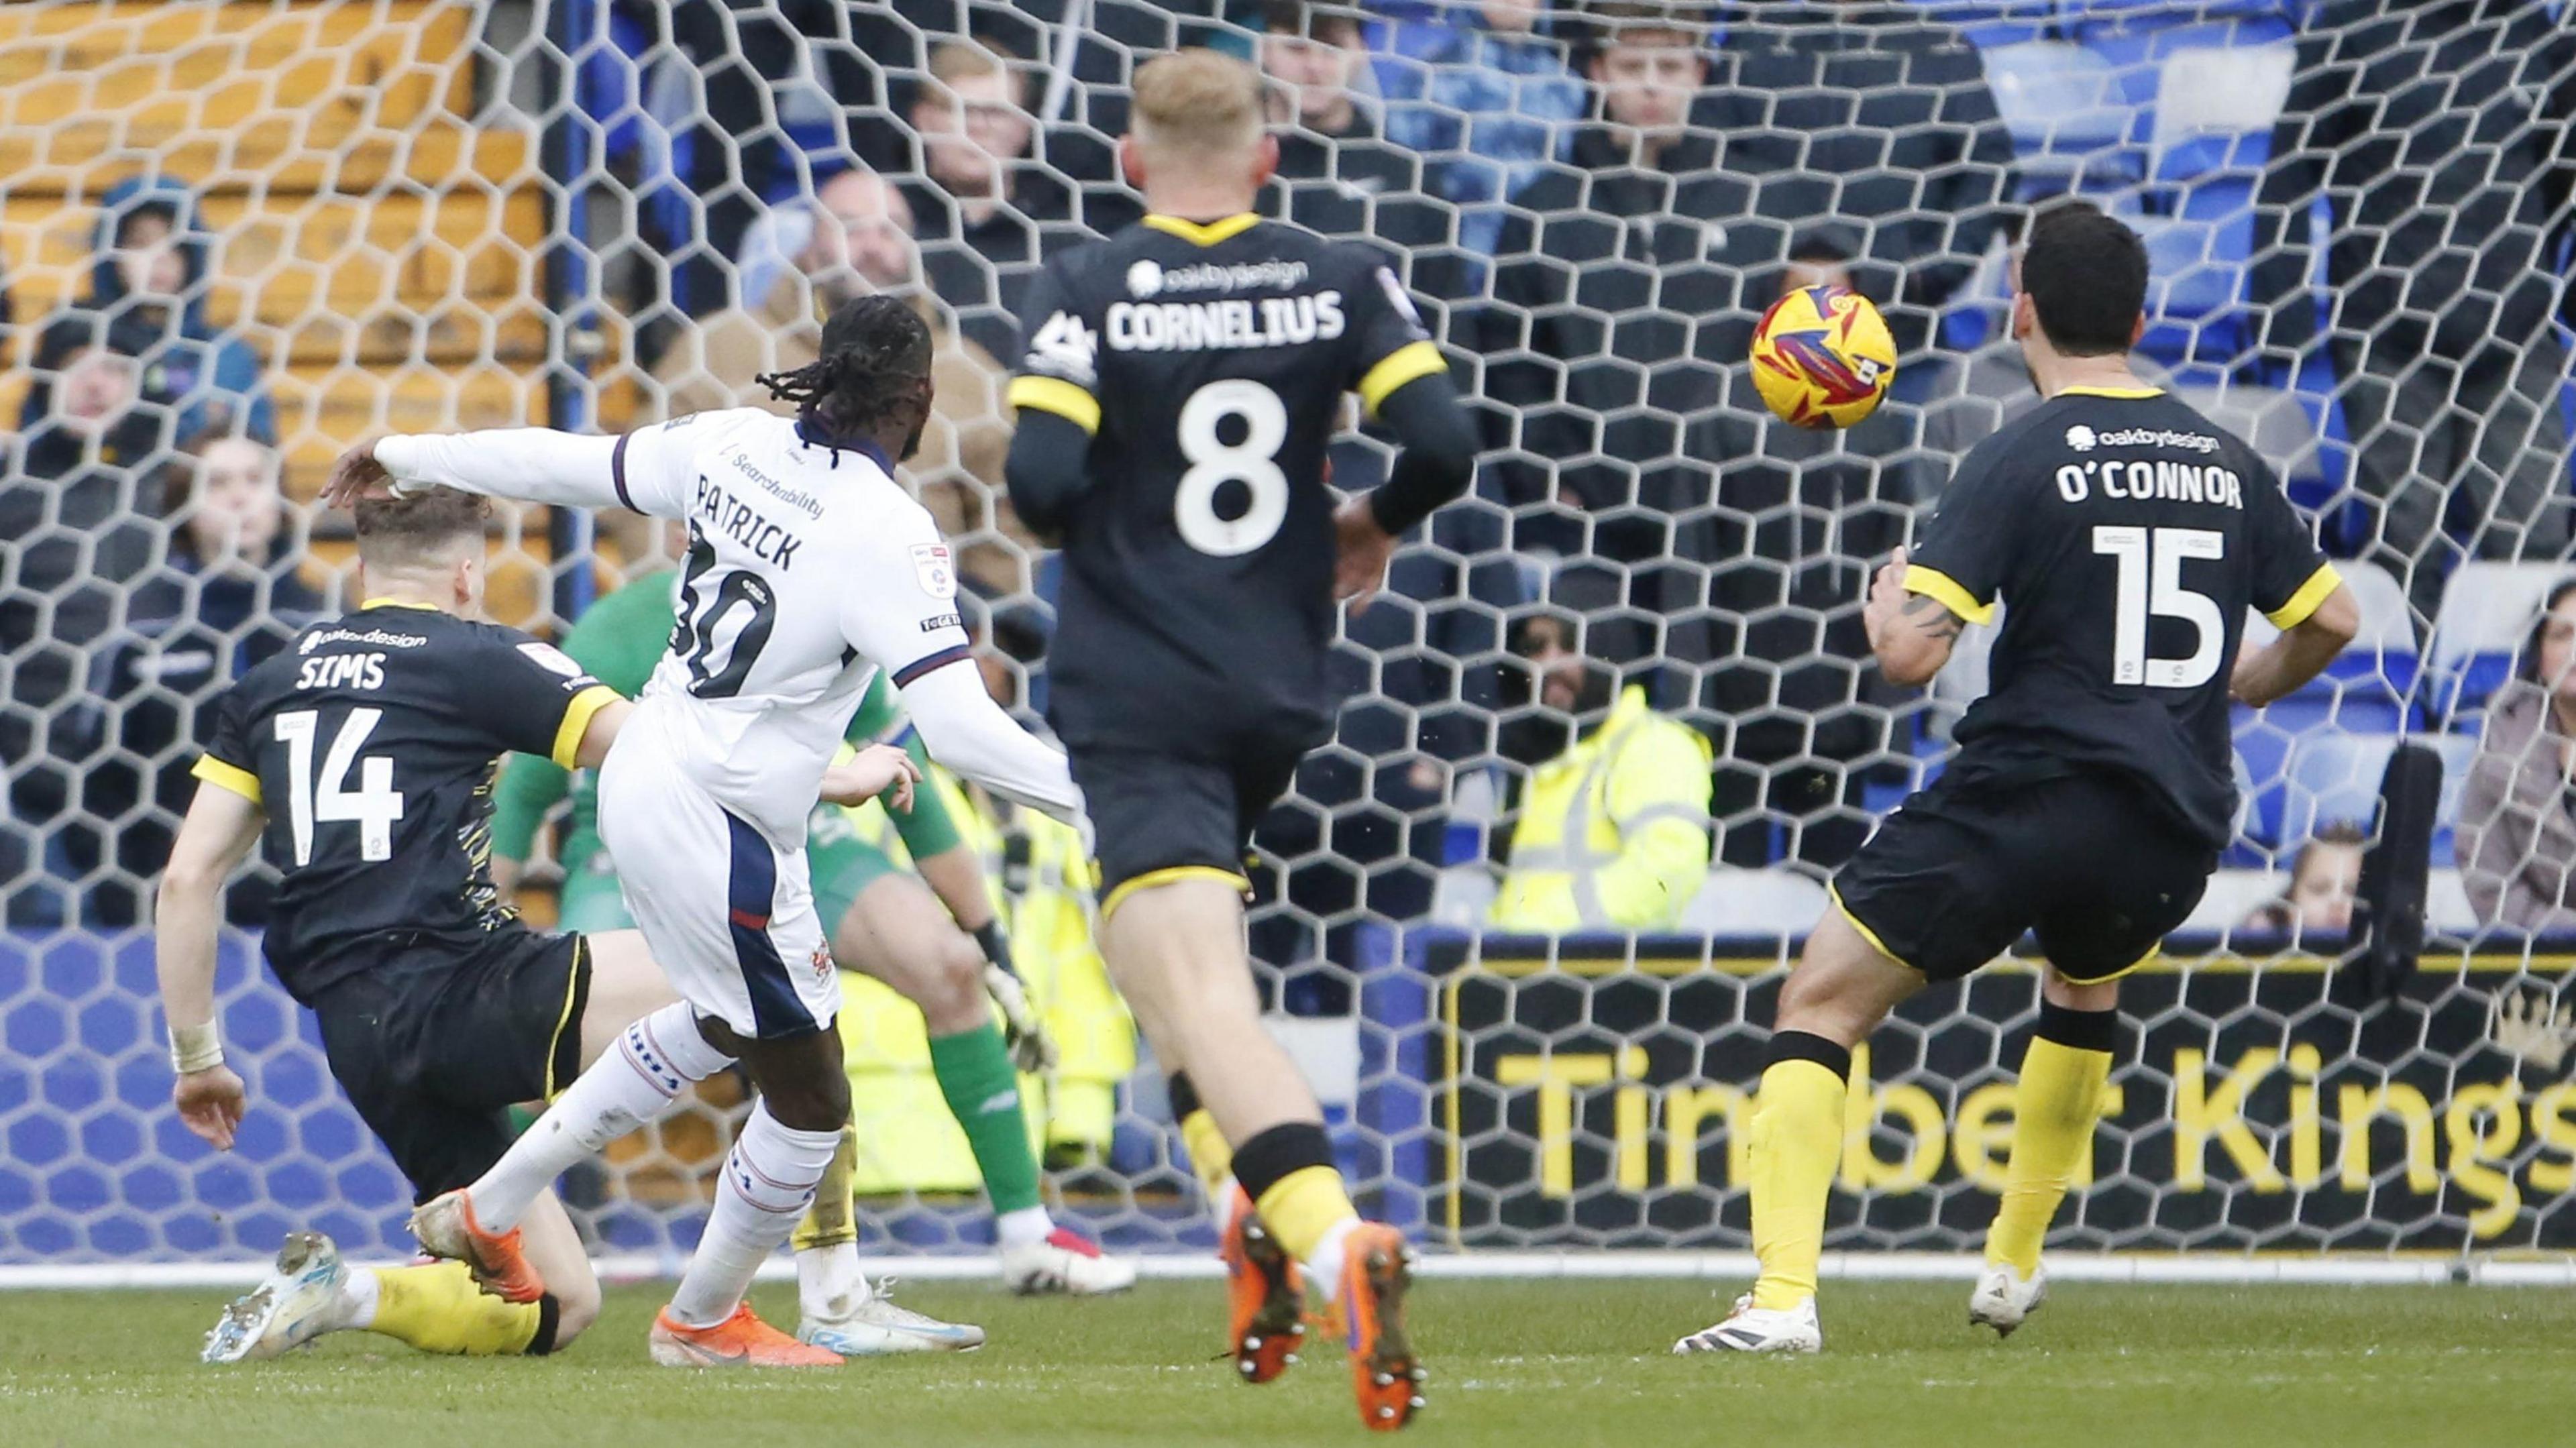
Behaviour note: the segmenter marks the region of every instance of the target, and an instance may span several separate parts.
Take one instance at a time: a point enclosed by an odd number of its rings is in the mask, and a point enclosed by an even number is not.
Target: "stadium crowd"
[[[2239,724],[2249,801],[2236,865],[2301,860],[2253,929],[2335,931],[2350,917],[2347,854],[2389,744],[2410,731],[2444,736],[2466,785],[2437,847],[2462,866],[2471,924],[2542,930],[2576,919],[2567,587],[2551,587],[2569,545],[2569,248],[2576,229],[2576,30],[2539,0],[1879,3],[1875,0],[1311,4],[782,0],[758,14],[702,3],[614,5],[595,107],[637,229],[609,247],[616,301],[639,324],[634,421],[770,400],[755,378],[812,360],[824,310],[866,290],[909,295],[937,336],[938,418],[909,474],[959,548],[1002,688],[1041,713],[1052,570],[1000,487],[1020,300],[1041,259],[1136,219],[1112,153],[1135,58],[1194,42],[1244,53],[1269,77],[1281,161],[1264,210],[1386,248],[1422,302],[1487,430],[1478,492],[1398,557],[1388,601],[1348,623],[1342,731],[1264,828],[1258,953],[1279,965],[1349,960],[1360,921],[1492,922],[1525,931],[1772,929],[1725,886],[1748,870],[1828,871],[1939,757],[1974,670],[1921,699],[1876,678],[1860,628],[1863,581],[1938,493],[1956,457],[2033,395],[1997,329],[2007,249],[2034,203],[2086,193],[2145,231],[2159,272],[2144,355],[2270,454],[2380,615],[2327,683]],[[31,378],[0,486],[0,755],[8,773],[0,884],[11,926],[129,926],[186,797],[199,704],[338,600],[304,561],[309,516],[281,492],[277,424],[254,350],[205,319],[211,231],[184,186],[145,172],[99,198],[95,268],[80,300],[17,331],[12,353]],[[1766,413],[1743,363],[1754,322],[1786,287],[1850,285],[1885,310],[1902,352],[1895,397],[1848,433],[1803,432]],[[1385,450],[1356,431],[1335,450],[1339,481],[1374,482]],[[235,893],[236,922],[260,919],[256,882]]]

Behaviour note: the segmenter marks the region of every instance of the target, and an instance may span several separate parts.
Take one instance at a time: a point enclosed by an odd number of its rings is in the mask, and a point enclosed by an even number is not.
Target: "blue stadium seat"
[[[2141,174],[2141,165],[2122,151],[2135,126],[2130,107],[2120,96],[2111,65],[2097,54],[2063,41],[2034,40],[1990,49],[1985,53],[1986,75],[2001,115],[2012,133],[2025,191],[2043,195],[2071,189],[2101,189]]]
[[[2307,0],[2058,0],[2059,14],[2070,23],[2117,21],[2134,25],[2144,23],[2192,24],[2226,20],[2271,21],[2295,26]]]
[[[2246,795],[2246,817],[2241,827],[2245,837],[2264,845],[2293,845],[2306,835],[2292,811],[2292,778],[2296,759],[2317,739],[2395,736],[2404,728],[2404,706],[2392,699],[2359,694],[2323,695],[2295,694],[2258,711],[2239,706],[2234,712],[2233,737],[2241,774],[2239,783]]]
[[[2449,579],[2430,642],[2428,718],[2438,726],[2474,734],[2484,702],[2511,674],[2515,656],[2552,585],[2572,572],[2566,564],[2473,562],[2461,566]]]
[[[2453,844],[2463,783],[2476,753],[2477,740],[2460,734],[2415,735],[2410,742],[2398,734],[2323,733],[2301,740],[2293,751],[2288,770],[2282,843],[2292,849],[2327,824],[2348,823],[2370,826],[2376,814],[2378,790],[2389,756],[2400,741],[2429,745],[2443,757],[2443,775],[2433,847],[2433,864],[2446,867],[2453,863]]]
[[[2151,275],[2148,306],[2151,323],[2140,350],[2173,368],[2196,362],[2223,378],[2249,351],[2250,329],[2244,306],[2253,235],[2250,194],[2228,185],[2194,189],[2185,196],[2192,213],[2174,216],[2133,215],[2127,218],[2141,233],[2148,248]]]
[[[2053,28],[2058,17],[2058,0],[1907,0],[1936,20],[1955,26],[1969,42],[1986,51],[2041,38]]]

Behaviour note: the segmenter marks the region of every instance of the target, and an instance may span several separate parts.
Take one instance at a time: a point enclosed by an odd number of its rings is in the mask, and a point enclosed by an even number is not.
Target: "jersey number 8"
[[[1276,535],[1286,518],[1290,483],[1275,459],[1288,434],[1286,407],[1276,392],[1258,381],[1229,379],[1208,383],[1193,393],[1178,415],[1177,441],[1184,458],[1191,464],[1181,477],[1174,504],[1177,529],[1185,541],[1202,553],[1229,558],[1256,550]],[[1249,505],[1238,518],[1220,518],[1214,505],[1219,488],[1228,481],[1242,483],[1249,493]],[[1245,431],[1240,441],[1230,445],[1220,439],[1220,425],[1228,418],[1241,418]]]

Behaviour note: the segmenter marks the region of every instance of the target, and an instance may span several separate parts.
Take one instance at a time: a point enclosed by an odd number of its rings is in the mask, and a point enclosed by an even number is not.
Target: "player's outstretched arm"
[[[189,1130],[220,1149],[230,1150],[246,1104],[241,1079],[225,1066],[215,1018],[214,989],[217,937],[224,883],[255,846],[264,823],[262,807],[241,793],[213,783],[202,783],[178,832],[159,886],[155,915],[155,964],[177,1079],[172,1100]]]
[[[1900,546],[1875,575],[1864,611],[1865,629],[1883,677],[1902,687],[1918,687],[1931,681],[1948,661],[1966,621],[1937,598],[1905,588],[1909,552]]]
[[[556,506],[625,507],[659,516],[677,516],[660,427],[624,437],[578,435],[539,427],[448,434],[394,435],[367,440],[350,448],[335,464],[323,496],[328,505],[348,508],[361,497],[441,486],[488,496]],[[638,445],[636,438],[654,438],[652,445]]]
[[[2333,592],[2307,618],[2286,629],[2261,649],[2241,649],[2229,683],[2234,698],[2259,708],[2298,689],[2317,676],[2356,637],[2360,623],[2358,603],[2348,586],[2338,582]]]
[[[954,664],[931,669],[901,686],[904,705],[932,759],[999,794],[1039,809],[1069,824],[1079,817],[1081,802],[1064,755],[1024,731],[986,692],[979,669]]]

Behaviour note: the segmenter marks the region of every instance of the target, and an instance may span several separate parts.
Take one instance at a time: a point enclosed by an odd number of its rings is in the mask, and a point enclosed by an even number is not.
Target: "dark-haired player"
[[[1242,854],[1254,822],[1286,789],[1304,752],[1328,737],[1337,705],[1324,676],[1336,598],[1375,588],[1397,536],[1468,486],[1476,449],[1444,363],[1382,255],[1253,214],[1278,146],[1263,130],[1259,79],[1246,65],[1206,50],[1181,50],[1139,68],[1122,162],[1150,209],[1142,223],[1048,262],[1027,300],[1008,484],[1023,520],[1063,537],[1066,563],[1049,706],[1098,832],[1104,958],[1173,1081],[1196,1169],[1219,1178],[1228,1146],[1239,1189],[1217,1187],[1234,1287],[1233,1348],[1245,1378],[1264,1382],[1283,1369],[1298,1323],[1291,1256],[1344,1305],[1362,1417],[1373,1428],[1401,1427],[1413,1410],[1417,1369],[1400,1321],[1406,1250],[1394,1229],[1361,1222],[1338,1174],[1313,1093],[1262,1025],[1243,943]],[[1327,448],[1352,393],[1404,443],[1385,485],[1336,509],[1324,481]]]
[[[502,751],[536,751],[569,765],[600,760],[632,707],[556,650],[517,631],[468,619],[482,599],[485,499],[445,490],[361,504],[355,522],[363,607],[312,628],[226,691],[159,894],[155,951],[178,1077],[173,1099],[190,1130],[227,1149],[247,1105],[242,1080],[223,1065],[212,1000],[218,896],[225,877],[261,842],[282,876],[262,948],[278,980],[317,1017],[332,1074],[423,1200],[462,1185],[499,1160],[510,1141],[505,1109],[550,1094],[635,1025],[644,1031],[678,1007],[635,931],[551,935],[526,928],[496,892],[487,869],[491,787]],[[327,1331],[366,1328],[441,1353],[546,1353],[571,1341],[596,1317],[600,1296],[581,1243],[558,1202],[541,1190],[526,1213],[525,1254],[545,1271],[549,1292],[518,1304],[483,1296],[455,1265],[351,1270],[321,1233],[292,1233],[272,1278],[231,1306],[207,1340],[208,1362],[271,1357]]]
[[[2041,1241],[2093,1131],[2115,1044],[2117,979],[2149,958],[2197,904],[2233,823],[2229,697],[2261,705],[2306,683],[2353,638],[2358,609],[2260,456],[2186,405],[2134,376],[2126,356],[2145,326],[2146,252],[2125,224],[2073,202],[2042,213],[2017,264],[2013,329],[2043,402],[1965,457],[1919,548],[1878,570],[1864,614],[1882,673],[1903,686],[1927,683],[1945,663],[1962,628],[2010,605],[1993,652],[1993,685],[1957,728],[1958,753],[1939,782],[1909,798],[1835,879],[1832,903],[1783,989],[1750,1135],[1749,1191],[1760,1279],[1726,1320],[1678,1341],[1674,1351],[1817,1352],[1822,1342],[1813,1299],[1829,1191],[1841,1155],[1850,1052],[1896,1004],[1928,985],[1967,976],[2033,930],[2046,959],[2040,1019],[2020,1072],[2007,1177],[1970,1318],[2009,1334],[2042,1302]],[[2238,652],[2247,607],[2260,608],[2283,632],[2263,649]]]
[[[495,1292],[521,1299],[543,1292],[543,1273],[523,1257],[515,1230],[529,1202],[570,1163],[665,1109],[686,1083],[741,1059],[761,1094],[726,1160],[708,1224],[676,1293],[650,1333],[652,1359],[667,1366],[832,1366],[843,1359],[761,1323],[742,1300],[757,1268],[788,1238],[833,1156],[850,1109],[836,1018],[840,981],[813,905],[804,848],[808,819],[851,716],[876,672],[889,672],[932,757],[999,792],[1069,819],[1079,806],[1062,756],[1024,733],[985,693],[956,610],[954,561],[927,514],[892,475],[917,443],[932,402],[929,330],[902,299],[877,295],[846,303],[826,322],[816,363],[764,381],[801,406],[795,419],[746,408],[698,414],[614,438],[531,429],[378,439],[342,457],[326,494],[335,501],[439,485],[557,505],[620,506],[689,525],[672,642],[598,773],[599,833],[618,864],[626,903],[694,1019],[664,1022],[585,1072],[489,1172],[415,1212],[413,1227],[428,1251],[466,1260]]]

